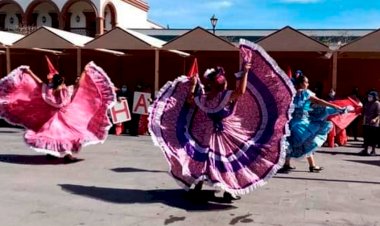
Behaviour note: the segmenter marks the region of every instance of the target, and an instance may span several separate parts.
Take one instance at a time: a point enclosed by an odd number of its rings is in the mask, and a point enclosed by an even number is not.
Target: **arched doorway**
[[[103,11],[104,25],[104,31],[108,31],[115,27],[117,24],[117,20],[116,9],[112,2],[108,2],[105,6]]]
[[[20,25],[21,25],[23,20],[22,20],[24,13],[22,7],[16,2],[12,0],[2,0],[4,1],[0,1],[0,30],[11,31],[16,31]]]
[[[59,28],[59,10],[56,4],[53,2],[49,0],[36,0],[29,4],[29,5],[26,11],[26,20],[27,26],[32,27],[48,26],[51,27],[55,28]]]
[[[69,0],[63,8],[62,13],[62,21],[64,25],[64,30],[83,35],[94,37],[96,33],[98,12],[95,5],[89,0]]]

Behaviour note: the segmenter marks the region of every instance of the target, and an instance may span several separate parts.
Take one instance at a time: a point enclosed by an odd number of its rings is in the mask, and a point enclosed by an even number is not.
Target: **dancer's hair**
[[[209,88],[213,87],[215,91],[223,91],[225,87],[225,83],[227,82],[225,76],[225,72],[223,68],[221,67],[217,67],[215,68],[207,69],[205,73],[204,72],[204,77],[206,78],[208,82]]]
[[[64,80],[64,79],[61,75],[57,74],[56,73],[53,77],[52,81],[53,85],[53,89],[57,89],[59,86],[63,84]]]
[[[304,82],[307,77],[305,75],[302,75],[298,76],[296,79],[295,77],[295,82],[294,83],[295,87],[300,87],[300,85]]]

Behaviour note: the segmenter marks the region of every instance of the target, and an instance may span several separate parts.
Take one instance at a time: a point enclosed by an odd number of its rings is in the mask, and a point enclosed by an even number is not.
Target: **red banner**
[[[329,119],[332,122],[340,129],[342,130],[346,128],[357,116],[361,114],[362,109],[362,105],[361,103],[356,101],[351,98],[346,98],[348,99],[344,99],[332,101],[332,103],[337,105],[341,107],[346,107],[350,108],[350,112],[343,114],[331,116]]]

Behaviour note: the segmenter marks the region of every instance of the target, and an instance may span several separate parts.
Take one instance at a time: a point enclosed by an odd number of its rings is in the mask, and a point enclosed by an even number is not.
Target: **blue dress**
[[[310,156],[317,148],[321,147],[326,140],[327,139],[327,135],[333,126],[331,122],[326,121],[327,116],[333,113],[331,108],[328,108],[320,106],[311,106],[310,96],[315,96],[315,94],[309,90],[304,90],[297,93],[293,102],[295,110],[292,114],[292,118],[290,122],[290,126],[291,134],[288,138],[289,145],[288,152],[288,157],[298,158],[305,156]]]

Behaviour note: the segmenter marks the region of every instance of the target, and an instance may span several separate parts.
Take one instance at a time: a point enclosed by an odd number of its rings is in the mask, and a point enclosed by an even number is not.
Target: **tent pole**
[[[11,62],[10,55],[10,51],[9,47],[7,47],[5,48],[6,54],[6,71],[8,75],[11,71]]]
[[[154,88],[156,94],[159,90],[159,49],[156,48],[155,51],[155,71],[154,84]]]
[[[78,77],[81,73],[81,50],[78,46],[77,51],[77,75]]]
[[[336,92],[337,86],[337,71],[338,55],[336,51],[333,53],[333,57],[332,74],[332,87]]]

